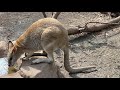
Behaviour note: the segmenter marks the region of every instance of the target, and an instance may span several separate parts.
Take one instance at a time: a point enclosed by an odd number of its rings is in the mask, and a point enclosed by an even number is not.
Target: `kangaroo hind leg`
[[[43,42],[42,44],[44,52],[46,53],[49,60],[45,59],[41,59],[40,61],[40,59],[32,61],[32,64],[45,63],[49,63],[50,64],[54,62],[53,51],[54,53],[54,42],[49,42],[51,43],[46,44],[46,42]]]
[[[50,64],[53,63],[54,60],[54,58],[53,58],[53,52],[46,52],[47,54],[48,59],[36,59],[36,60],[33,60],[31,64],[48,63]],[[49,59],[49,60],[48,60]]]
[[[66,47],[62,50],[64,50],[64,64],[65,68],[70,74],[81,73],[88,73],[92,72],[97,71],[96,67],[92,66],[86,67],[75,69],[74,69],[70,66],[69,57],[69,51],[68,47]]]

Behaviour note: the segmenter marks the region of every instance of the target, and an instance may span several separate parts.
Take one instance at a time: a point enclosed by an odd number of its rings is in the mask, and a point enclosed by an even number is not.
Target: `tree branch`
[[[83,27],[77,26],[73,28],[69,28],[68,31],[68,35],[72,35],[84,32],[92,32],[99,31],[103,29],[107,28],[113,25],[119,25],[119,23],[118,23],[120,20],[120,16],[118,17],[113,19],[105,23],[95,22],[91,22],[85,23],[87,24]],[[86,26],[90,23],[98,23],[101,25],[97,25],[95,26],[96,25],[92,26]]]
[[[53,18],[57,19],[61,12],[56,12],[52,15],[52,19]]]
[[[47,19],[47,14],[46,16],[45,12],[42,12],[42,13],[45,19],[46,17]]]

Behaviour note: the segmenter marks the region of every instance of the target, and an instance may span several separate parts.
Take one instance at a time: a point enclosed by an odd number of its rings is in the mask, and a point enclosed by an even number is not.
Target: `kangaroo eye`
[[[11,61],[13,58],[11,54],[9,57],[9,61]]]
[[[12,57],[10,57],[10,60],[12,60]]]

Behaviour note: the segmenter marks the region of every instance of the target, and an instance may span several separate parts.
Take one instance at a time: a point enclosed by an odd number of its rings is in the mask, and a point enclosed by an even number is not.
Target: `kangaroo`
[[[46,53],[49,60],[50,61],[40,61],[42,62],[53,63],[54,61],[54,59],[53,52],[58,48],[62,50],[63,50],[64,54],[64,66],[66,70],[70,73],[74,73],[87,72],[88,69],[92,69],[96,67],[89,67],[77,69],[74,69],[70,67],[69,56],[69,46],[68,35],[68,31],[64,28],[63,24],[58,21],[57,19],[51,18],[43,18],[45,19],[40,19],[32,24],[16,41],[14,44],[10,41],[8,43],[8,60],[9,66],[13,66],[18,58],[24,53],[28,53],[27,58],[27,59],[31,56],[32,56],[35,51],[42,50]]]

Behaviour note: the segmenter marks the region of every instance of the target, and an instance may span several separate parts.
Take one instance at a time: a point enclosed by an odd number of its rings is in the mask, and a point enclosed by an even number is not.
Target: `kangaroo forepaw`
[[[29,60],[29,58],[25,57],[23,57],[22,60],[25,61]]]

